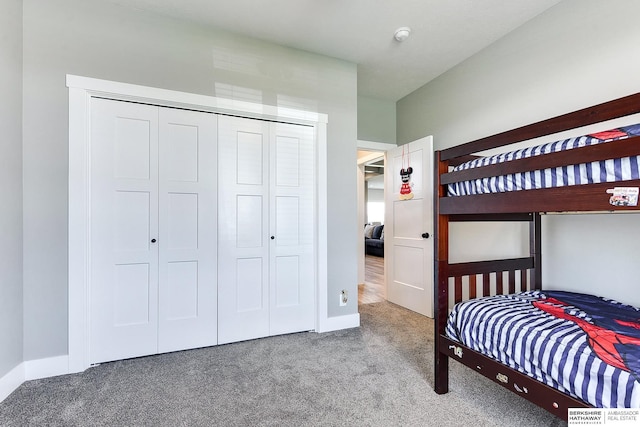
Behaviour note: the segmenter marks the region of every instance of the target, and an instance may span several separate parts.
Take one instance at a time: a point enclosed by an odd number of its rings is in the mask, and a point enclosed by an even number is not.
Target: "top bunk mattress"
[[[457,196],[496,193],[577,185],[640,179],[640,156],[628,157],[547,169],[477,179],[448,184],[448,196]],[[640,135],[640,124],[635,124],[605,131],[557,141],[500,154],[478,158],[455,167],[454,171],[474,168],[502,162],[535,156],[623,139]]]
[[[448,319],[446,331],[447,336],[520,372],[596,407],[617,407],[640,408],[640,309],[611,300],[591,295],[559,291],[529,291],[517,294],[503,295],[474,299],[456,304]]]

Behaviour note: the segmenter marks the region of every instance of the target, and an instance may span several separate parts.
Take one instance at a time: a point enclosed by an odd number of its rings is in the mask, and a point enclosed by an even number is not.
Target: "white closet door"
[[[315,286],[314,263],[314,223],[314,179],[315,175],[314,146],[314,131],[312,127],[279,123],[272,123],[271,128],[270,221],[270,230],[275,239],[271,240],[270,273],[270,335],[306,331],[314,328],[315,306],[314,292]]]
[[[91,334],[90,345],[91,363],[95,363],[217,344],[216,235],[216,115],[115,101],[95,99],[92,103],[91,160]]]
[[[219,228],[218,232],[219,250],[219,343],[224,343],[314,329],[315,256],[314,251],[315,220],[314,215],[315,185],[314,136],[312,127],[267,122],[241,118],[219,117]]]
[[[159,248],[159,324],[158,353],[213,345],[217,344],[217,311],[216,232],[217,228],[216,189],[216,141],[217,137],[216,118],[215,114],[166,108],[160,108],[159,122],[159,213],[160,231],[157,244]]]
[[[269,336],[269,251],[270,239],[268,214],[269,180],[269,137],[269,122],[224,116],[220,116],[218,123],[218,179],[219,183],[218,194],[218,340],[220,344]]]
[[[90,361],[94,363],[151,354],[157,352],[158,262],[158,244],[152,241],[158,238],[158,107],[97,99],[93,99],[91,123],[91,251],[91,278],[90,301],[91,316]]]

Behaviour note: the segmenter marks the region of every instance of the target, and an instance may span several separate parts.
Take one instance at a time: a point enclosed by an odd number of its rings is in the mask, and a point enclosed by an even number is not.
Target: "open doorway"
[[[384,183],[384,151],[358,150],[358,165],[359,225],[361,229],[360,237],[361,241],[358,289],[358,304],[366,304],[380,302],[386,300],[386,290],[384,264],[384,218],[385,214]]]
[[[386,300],[429,317],[433,317],[433,245],[429,239],[433,232],[433,137],[427,136],[398,147],[390,144],[370,143],[366,146],[359,140],[358,175],[359,262],[358,269],[359,303],[370,303],[372,299],[365,299],[366,294],[374,293],[376,300]],[[384,227],[379,229],[384,245],[379,258],[366,257],[365,249],[365,232],[367,223],[377,221],[369,216],[369,206],[375,212],[377,198],[374,176],[384,175],[383,195],[384,217],[379,221]],[[402,192],[408,183],[411,197]],[[378,284],[377,288],[366,285]],[[369,181],[374,181],[370,190]],[[408,174],[410,182],[404,180]],[[379,261],[376,266],[372,261]]]

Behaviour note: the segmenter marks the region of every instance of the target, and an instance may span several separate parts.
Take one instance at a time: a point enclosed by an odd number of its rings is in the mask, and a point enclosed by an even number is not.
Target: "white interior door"
[[[217,176],[216,172],[217,158],[216,142],[217,138],[217,118],[214,114],[166,108],[159,108],[159,160],[160,164],[159,185],[159,216],[160,230],[157,244],[159,248],[159,322],[158,353],[208,346],[217,344],[217,208],[216,204]]]
[[[386,152],[385,173],[385,266],[387,289],[387,300],[429,317],[433,317],[433,241],[431,236],[433,232],[433,146],[432,137],[429,136]],[[403,168],[406,172],[410,166],[412,171],[408,182],[403,182],[400,172]]]
[[[91,219],[91,324],[90,355],[91,363],[96,363],[216,344],[216,212],[216,115],[100,99],[93,99],[92,104],[91,143]]]
[[[247,119],[221,116],[219,122],[219,218],[218,242],[219,306],[218,337],[220,343],[224,343],[313,329],[314,313],[314,234],[314,181],[315,173],[313,128]]]
[[[90,362],[95,363],[157,353],[158,322],[158,107],[98,99],[92,99],[91,139],[91,278],[90,299],[91,303]]]

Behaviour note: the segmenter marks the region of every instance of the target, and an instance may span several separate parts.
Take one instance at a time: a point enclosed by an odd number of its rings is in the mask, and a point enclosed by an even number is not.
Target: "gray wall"
[[[65,73],[202,94],[312,110],[328,114],[329,201],[328,236],[328,293],[329,317],[357,313],[357,300],[353,298],[346,307],[338,307],[338,290],[345,289],[357,296],[356,187],[344,183],[355,182],[357,126],[357,80],[355,64],[215,31],[95,0],[24,0],[24,260],[25,360],[67,354],[67,252],[68,93],[65,84]]]
[[[396,102],[380,100],[368,97],[358,96],[358,112],[357,125],[358,139],[361,140],[388,143],[395,144],[396,140]]]
[[[633,0],[565,0],[476,55],[398,102],[398,143],[405,143],[425,135],[434,135],[435,149],[447,147],[563,113],[640,91],[640,58],[637,54],[640,43],[640,27],[636,23],[640,10],[640,2]],[[629,282],[637,284],[636,268],[640,253],[637,238],[640,234],[640,217],[635,214],[622,215],[546,215],[543,220],[543,279],[547,287],[589,291],[614,298],[640,306],[640,293]],[[451,236],[454,243],[452,258],[458,257],[463,242],[475,248],[475,256],[480,257],[487,252],[503,250],[504,244],[499,240],[492,245],[480,239],[466,240],[459,229],[454,229]],[[518,236],[520,231],[505,227],[501,236]],[[506,246],[518,249],[518,242],[507,241]]]
[[[22,0],[0,0],[0,95],[0,172],[0,197],[2,204],[0,211],[0,371],[0,378],[17,366],[23,361],[22,243],[22,59]]]

